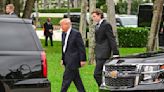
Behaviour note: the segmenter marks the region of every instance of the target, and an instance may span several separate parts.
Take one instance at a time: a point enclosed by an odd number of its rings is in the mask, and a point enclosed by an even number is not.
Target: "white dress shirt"
[[[99,28],[104,19],[101,19],[98,23],[98,26]]]
[[[65,42],[64,41],[63,52],[65,53],[67,45],[68,40],[72,27],[70,27],[66,33]]]

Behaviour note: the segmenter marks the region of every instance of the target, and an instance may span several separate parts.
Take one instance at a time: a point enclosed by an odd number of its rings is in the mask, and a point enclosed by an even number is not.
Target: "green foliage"
[[[101,10],[105,13],[107,12],[107,5],[105,4],[101,6]]]
[[[127,28],[121,27],[117,29],[118,33],[119,45],[121,47],[146,47],[147,42],[148,38],[148,34],[149,30],[146,28]]]
[[[127,14],[127,9],[128,3],[127,5],[127,0],[119,0],[119,1],[116,6],[116,13],[119,14]],[[146,3],[149,1],[137,0],[132,0],[131,9],[131,14],[137,14],[138,10],[138,8],[139,4]]]
[[[53,25],[59,25],[59,23],[62,18],[57,18],[51,17],[51,21]],[[47,20],[47,17],[39,17],[39,21],[41,25],[42,27],[43,25]]]
[[[127,2],[122,0],[119,0],[119,1],[115,7],[117,15],[118,14],[126,14],[127,12]]]
[[[145,2],[141,0],[131,0],[133,1],[131,7],[132,5],[131,10],[131,14],[137,14],[138,10],[139,3],[140,4],[147,2],[146,0]]]
[[[96,7],[98,8],[102,8],[100,7],[106,4],[106,0],[96,0]]]
[[[66,8],[62,8],[58,9],[40,9],[39,12],[42,13],[64,13],[68,12],[68,9]],[[71,7],[70,12],[80,12],[82,10],[79,8],[72,8]]]

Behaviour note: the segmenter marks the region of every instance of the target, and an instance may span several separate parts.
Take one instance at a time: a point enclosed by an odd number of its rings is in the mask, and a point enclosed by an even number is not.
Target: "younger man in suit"
[[[79,92],[85,92],[85,90],[82,81],[80,77],[79,70],[79,68],[85,65],[86,61],[86,53],[85,48],[80,32],[74,29],[72,29],[71,23],[70,19],[66,18],[65,18],[60,21],[61,28],[63,32],[62,35],[62,59],[61,63],[65,66],[65,72],[64,72],[62,85],[61,92],[67,92],[67,90],[71,83],[73,81],[78,91]]]
[[[95,38],[96,44],[95,49],[96,67],[94,73],[94,77],[99,87],[100,87],[100,86],[102,82],[102,72],[103,66],[107,59],[108,60],[112,55],[113,53],[113,57],[117,57],[119,56],[119,52],[117,47],[115,37],[114,38],[112,27],[104,18],[103,12],[99,9],[95,9],[92,13],[92,17],[93,21],[97,23],[95,30]]]

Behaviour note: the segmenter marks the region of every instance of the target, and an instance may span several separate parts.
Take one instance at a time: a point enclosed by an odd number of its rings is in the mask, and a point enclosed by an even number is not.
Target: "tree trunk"
[[[77,4],[80,8],[82,0],[77,0]]]
[[[46,9],[48,8],[48,4],[49,5],[47,0],[43,0],[43,8]]]
[[[74,8],[78,8],[78,0],[74,0]],[[82,2],[83,2],[83,1],[82,0]]]
[[[127,0],[128,6],[127,14],[130,15],[131,13],[131,8],[132,0]]]
[[[107,13],[107,19],[110,24],[111,24],[113,31],[114,35],[116,38],[117,47],[118,45],[119,47],[119,43],[117,31],[116,23],[115,10],[115,5],[113,0],[106,0],[107,8],[108,6]]]
[[[89,64],[94,64],[95,62],[95,50],[94,52],[95,44],[95,24],[94,24],[92,19],[91,18],[91,13],[96,7],[96,0],[89,0],[90,4],[89,7],[90,5],[89,9],[90,13],[90,17],[89,28]]]
[[[61,8],[61,0],[58,0],[57,4],[58,2],[58,8]]]
[[[25,8],[23,14],[23,18],[30,18],[30,16],[32,12],[32,10],[34,6],[34,4],[36,0],[27,0],[26,3]]]
[[[70,17],[70,0],[67,0],[67,5],[68,11],[67,9],[68,17],[69,19]]]
[[[164,0],[156,0],[154,1],[153,10],[154,8],[153,12],[153,16],[151,26],[150,33],[148,39],[147,51],[149,52],[152,51],[157,51],[158,47],[157,49],[158,43],[157,45],[158,41],[157,38],[158,40],[158,32],[160,25],[162,16],[163,6]]]
[[[26,0],[23,0],[23,10],[24,10],[26,2]]]
[[[74,8],[74,0],[70,0],[71,6],[71,8]]]
[[[83,0],[82,2],[81,9],[80,22],[80,26],[79,31],[81,32],[84,44],[86,45],[86,20],[87,6],[87,0]]]

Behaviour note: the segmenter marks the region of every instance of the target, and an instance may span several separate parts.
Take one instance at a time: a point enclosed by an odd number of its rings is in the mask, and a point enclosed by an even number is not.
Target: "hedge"
[[[62,8],[58,9],[41,9],[37,12],[44,13],[64,13],[68,12],[68,9],[66,8]],[[82,10],[79,8],[72,8],[71,7],[70,12],[80,12]]]
[[[59,25],[59,23],[62,18],[59,18],[51,17],[51,21],[53,25]],[[39,17],[39,21],[42,28],[43,26],[43,24],[47,21],[47,17]]]
[[[120,27],[117,29],[118,33],[119,45],[119,47],[146,47],[148,38],[149,29],[147,28],[128,28]]]

